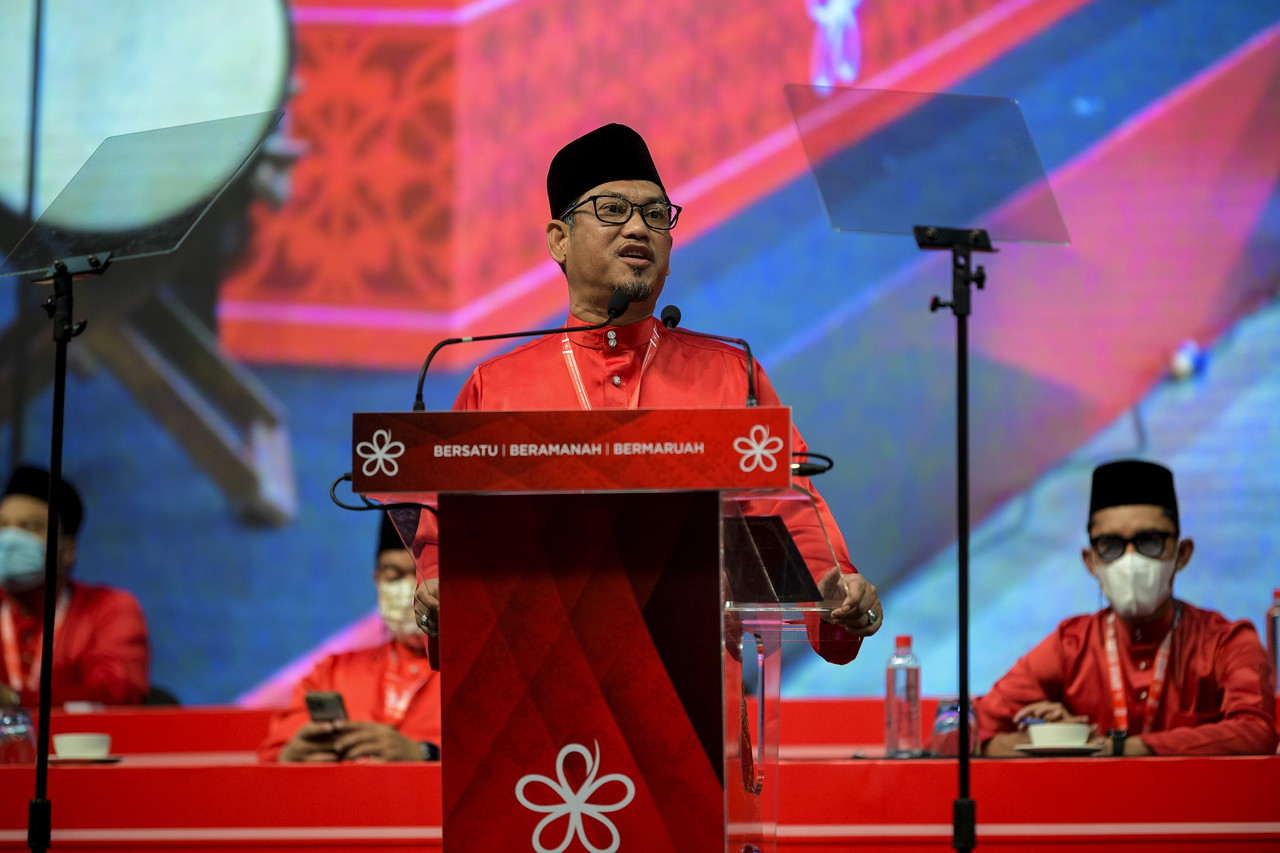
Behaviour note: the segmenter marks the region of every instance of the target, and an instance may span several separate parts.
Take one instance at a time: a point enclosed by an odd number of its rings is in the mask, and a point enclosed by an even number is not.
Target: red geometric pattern
[[[448,496],[442,503],[442,576],[449,577],[451,609],[441,613],[441,663],[444,709],[444,838],[466,840],[458,849],[527,850],[543,815],[518,801],[518,789],[537,805],[554,806],[583,789],[588,775],[577,756],[564,763],[564,786],[557,792],[557,756],[574,743],[599,756],[596,778],[626,776],[635,793],[622,808],[583,818],[583,832],[600,849],[610,842],[606,821],[617,829],[623,850],[702,851],[724,849],[725,797],[718,551],[719,498],[713,493],[671,495]],[[622,781],[609,781],[587,801],[610,806],[627,800]],[[545,850],[555,848],[569,830],[569,817],[558,817],[540,835]],[[586,849],[577,841],[568,850]]]
[[[374,304],[389,309],[447,308],[454,148],[452,142],[454,57],[452,33],[439,30],[379,30],[321,27],[307,30],[297,42],[297,75],[301,86],[289,106],[293,133],[308,149],[293,169],[290,198],[279,211],[260,203],[250,211],[255,234],[242,264],[224,284],[223,299],[336,306]]]

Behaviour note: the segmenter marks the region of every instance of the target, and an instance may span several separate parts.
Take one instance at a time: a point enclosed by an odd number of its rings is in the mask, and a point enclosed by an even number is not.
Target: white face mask
[[[45,541],[39,536],[16,527],[0,528],[0,588],[10,592],[23,592],[40,586],[44,579]]]
[[[1175,571],[1176,557],[1165,562],[1130,551],[1110,563],[1101,564],[1096,571],[1101,588],[1117,615],[1124,617],[1146,617],[1152,614],[1172,596],[1172,581]]]
[[[397,638],[414,637],[419,635],[414,608],[415,580],[411,575],[394,580],[376,583],[379,615],[390,632]]]

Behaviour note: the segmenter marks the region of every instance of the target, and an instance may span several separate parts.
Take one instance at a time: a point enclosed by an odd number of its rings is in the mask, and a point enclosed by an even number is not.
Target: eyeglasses
[[[671,230],[676,224],[683,207],[664,201],[657,201],[639,204],[614,195],[593,195],[567,209],[558,219],[564,220],[588,203],[592,203],[595,216],[598,220],[607,224],[620,225],[629,221],[634,211],[639,209],[642,221],[650,228],[657,230]]]
[[[1157,558],[1163,554],[1167,540],[1171,537],[1176,537],[1175,533],[1157,530],[1145,530],[1128,539],[1114,534],[1104,534],[1090,539],[1090,544],[1101,559],[1106,562],[1113,562],[1124,554],[1131,542],[1138,553],[1151,558]]]

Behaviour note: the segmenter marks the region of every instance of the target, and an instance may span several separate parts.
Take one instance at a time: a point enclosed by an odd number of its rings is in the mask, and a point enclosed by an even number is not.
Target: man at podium
[[[630,299],[624,313],[605,329],[543,336],[476,366],[453,406],[461,410],[561,410],[615,408],[706,408],[742,406],[749,393],[748,372],[751,368],[760,405],[781,406],[776,392],[759,366],[751,367],[740,349],[667,326],[653,315],[669,271],[672,235],[682,208],[671,202],[644,139],[630,127],[609,123],[567,144],[552,159],[547,179],[550,220],[545,227],[548,252],[565,273],[569,299],[568,326],[604,323],[610,302],[619,291]],[[846,545],[825,502],[805,477],[795,483],[814,494],[812,509],[796,501],[775,501],[769,510],[782,516],[825,599],[840,602],[822,622],[811,627],[810,638],[820,655],[837,664],[854,659],[863,639],[880,629],[883,615],[876,588],[856,572]],[[434,517],[426,512],[414,549],[420,553],[416,610],[422,631],[435,637],[438,627],[439,588]],[[793,430],[792,449],[802,453],[807,445]]]

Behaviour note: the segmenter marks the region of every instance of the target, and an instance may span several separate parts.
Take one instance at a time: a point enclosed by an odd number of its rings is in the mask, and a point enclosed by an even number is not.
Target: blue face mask
[[[0,588],[10,592],[22,592],[39,586],[44,580],[45,544],[44,540],[32,533],[15,527],[0,528]]]

